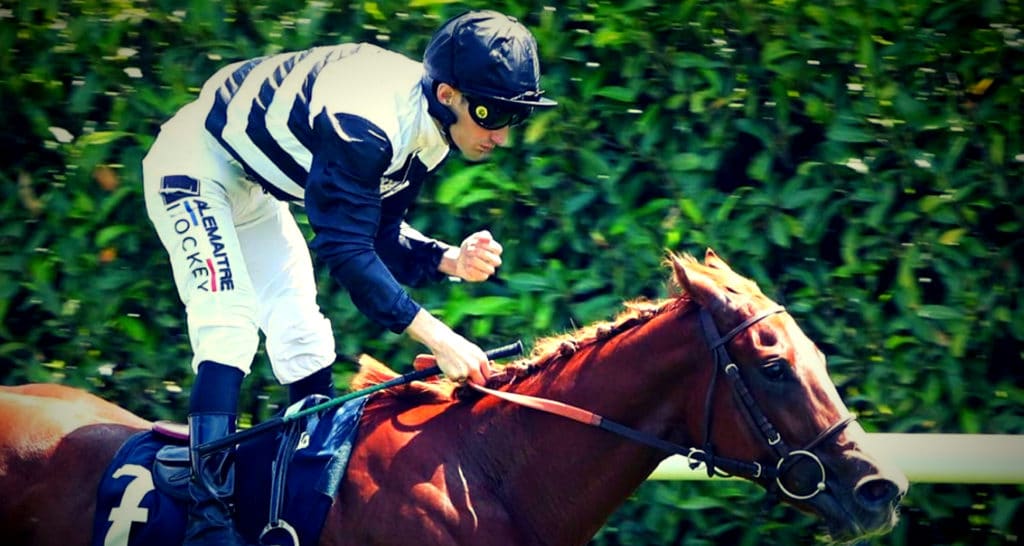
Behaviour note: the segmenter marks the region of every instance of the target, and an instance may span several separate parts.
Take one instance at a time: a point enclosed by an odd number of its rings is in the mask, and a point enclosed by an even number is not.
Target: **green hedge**
[[[665,248],[699,254],[709,245],[788,307],[828,355],[836,384],[869,431],[1024,433],[1024,292],[1022,286],[1024,19],[1020,2],[844,0],[829,3],[728,1],[636,2],[576,2],[554,6],[508,1],[470,4],[515,14],[534,30],[541,47],[545,88],[562,104],[513,134],[513,147],[490,165],[472,166],[453,160],[413,213],[422,230],[456,242],[474,229],[490,228],[507,249],[499,283],[446,285],[414,292],[419,300],[482,346],[538,337],[614,315],[623,299],[662,296],[667,272],[660,264]],[[0,3],[0,144],[3,153],[0,237],[0,382],[56,381],[88,388],[149,418],[183,418],[191,375],[184,319],[162,249],[143,213],[139,164],[160,123],[191,98],[216,67],[240,58],[343,41],[371,41],[418,58],[438,23],[466,6],[441,1],[333,3],[165,1],[24,0]],[[744,483],[646,483],[597,536],[593,544],[807,544],[815,534],[814,521],[786,507],[762,508],[760,491]],[[1021,487],[915,485],[908,496],[903,524],[873,544],[1014,544],[1024,532]],[[399,366],[421,348],[366,321],[321,271],[322,306],[335,323],[340,354],[367,352]],[[284,397],[261,353],[244,397],[248,420],[264,419]],[[335,367],[339,385],[345,385],[355,367],[344,359]]]

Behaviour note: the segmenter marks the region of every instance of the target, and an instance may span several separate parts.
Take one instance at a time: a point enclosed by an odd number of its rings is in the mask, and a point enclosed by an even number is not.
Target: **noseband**
[[[755,400],[739,373],[739,368],[733,361],[726,348],[729,341],[755,324],[773,315],[786,312],[783,307],[778,307],[746,320],[721,337],[709,311],[700,308],[700,321],[705,338],[713,354],[715,367],[705,398],[705,417],[703,449],[692,449],[687,457],[693,469],[703,461],[709,475],[745,475],[751,478],[774,478],[779,491],[795,500],[807,500],[825,490],[827,478],[825,466],[815,451],[820,444],[842,430],[856,418],[852,415],[847,415],[824,430],[803,448],[794,450],[789,447]],[[711,431],[713,422],[713,395],[720,370],[729,379],[735,393],[741,401],[748,415],[757,426],[764,440],[778,458],[774,468],[766,468],[758,462],[744,462],[717,456],[711,441]],[[782,478],[787,470],[801,457],[809,459],[817,466],[820,476],[813,490],[805,493],[792,491],[784,485]]]
[[[710,315],[701,307],[700,320],[705,338],[714,356],[714,368],[705,401],[704,448],[686,447],[614,421],[579,407],[552,400],[489,388],[471,383],[471,387],[479,391],[514,403],[597,427],[660,450],[685,456],[693,469],[704,463],[710,476],[716,475],[725,476],[733,475],[756,479],[774,479],[779,491],[794,500],[808,500],[826,489],[827,475],[825,465],[814,451],[820,444],[842,430],[856,418],[850,414],[827,428],[801,449],[791,450],[753,398],[739,373],[739,368],[732,360],[725,346],[728,342],[751,326],[773,315],[785,312],[784,308],[778,307],[745,321],[721,337]],[[720,370],[728,377],[749,416],[758,427],[764,439],[777,457],[774,467],[766,467],[757,461],[743,461],[717,455],[711,443],[711,427],[713,420],[713,395]],[[806,492],[795,492],[785,487],[782,478],[798,458],[808,458],[816,464],[820,477],[813,490]]]

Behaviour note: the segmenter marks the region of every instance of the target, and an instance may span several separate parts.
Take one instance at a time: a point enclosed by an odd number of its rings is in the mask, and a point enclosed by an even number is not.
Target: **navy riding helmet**
[[[527,28],[512,17],[491,10],[467,11],[448,20],[436,31],[426,49],[423,61],[425,72],[423,79],[424,92],[429,102],[429,113],[441,122],[446,131],[456,120],[455,114],[441,104],[436,97],[436,86],[443,81],[462,92],[469,102],[471,116],[482,128],[496,129],[521,122],[536,108],[555,107],[555,101],[542,97],[539,63],[536,40]]]

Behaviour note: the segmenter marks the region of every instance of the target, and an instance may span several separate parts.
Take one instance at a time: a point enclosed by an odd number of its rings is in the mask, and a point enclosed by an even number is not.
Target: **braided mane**
[[[679,289],[679,280],[674,278],[670,288],[673,295],[668,298],[654,301],[640,299],[625,302],[623,310],[612,320],[596,322],[577,330],[538,339],[528,356],[508,364],[495,366],[487,385],[492,388],[511,383],[534,374],[560,358],[568,358],[581,349],[610,339],[622,332],[644,324],[660,314],[693,303],[689,295]],[[443,378],[430,381],[418,382],[377,392],[373,406],[402,402],[413,404],[449,403],[454,399],[458,390],[455,382]],[[351,383],[351,390],[366,388],[398,376],[396,371],[364,354],[359,360],[360,370]],[[681,260],[700,266],[692,257],[671,254],[665,262]]]
[[[656,301],[636,300],[625,303],[623,311],[613,320],[597,322],[578,330],[538,339],[528,357],[506,365],[493,375],[488,382],[488,387],[509,383],[529,376],[547,367],[550,363],[562,358],[567,358],[583,348],[604,342],[625,331],[646,323],[663,312],[669,311],[689,302],[688,298],[680,296],[673,298]]]

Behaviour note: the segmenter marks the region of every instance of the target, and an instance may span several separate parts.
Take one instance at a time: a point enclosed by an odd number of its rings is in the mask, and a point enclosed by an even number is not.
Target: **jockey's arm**
[[[335,120],[350,135],[362,135],[344,142],[331,142],[315,157],[306,188],[306,210],[315,234],[312,245],[318,256],[326,262],[334,278],[346,288],[357,307],[370,318],[395,332],[405,332],[428,347],[435,356],[439,367],[449,378],[458,381],[468,378],[481,383],[486,378],[488,360],[482,349],[461,336],[421,307],[401,286],[376,251],[376,242],[382,219],[382,206],[378,183],[391,155],[390,144],[368,125],[368,121],[352,116],[343,116]],[[480,251],[476,250],[462,257],[461,248],[452,271],[471,277],[480,277],[479,269]],[[331,125],[320,129],[334,131]],[[330,125],[330,118],[321,121]]]

